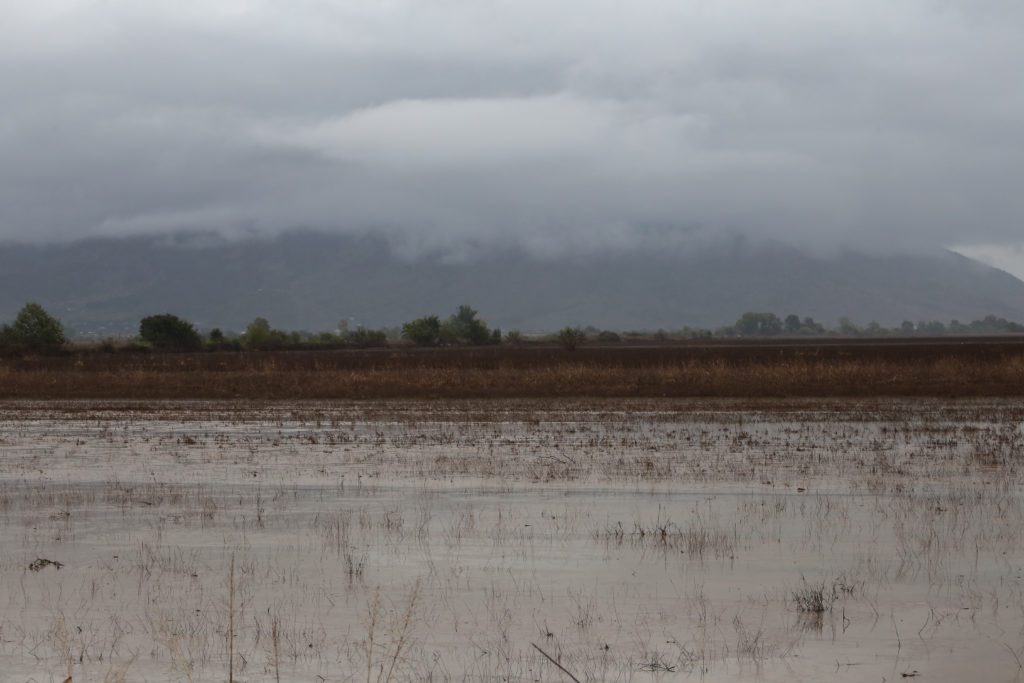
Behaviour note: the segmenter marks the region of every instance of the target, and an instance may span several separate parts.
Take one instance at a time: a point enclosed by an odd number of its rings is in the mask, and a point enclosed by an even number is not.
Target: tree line
[[[836,326],[829,328],[810,317],[802,318],[794,313],[780,319],[776,314],[768,312],[746,312],[733,325],[721,328],[714,333],[718,336],[761,337],[788,336],[894,337],[1024,333],[1024,325],[992,315],[966,323],[953,320],[947,324],[940,321],[903,321],[899,326],[887,328],[875,321],[861,327],[844,316],[840,318]]]
[[[617,332],[589,327],[566,327],[554,334],[526,336],[514,330],[503,335],[501,329],[489,327],[472,306],[462,305],[447,318],[429,315],[414,319],[393,330],[362,328],[350,329],[346,321],[340,323],[337,331],[315,333],[275,329],[264,317],[255,318],[241,334],[226,333],[216,327],[202,334],[193,323],[170,313],[147,316],[140,321],[138,337],[116,343],[111,339],[99,345],[105,350],[145,351],[150,349],[184,351],[232,351],[255,350],[374,348],[404,342],[423,347],[456,346],[519,345],[529,341],[554,341],[570,351],[585,343],[612,344],[641,340],[660,341],[696,339],[795,337],[889,337],[1003,334],[1024,334],[1024,325],[992,315],[966,323],[954,320],[947,324],[939,321],[905,321],[899,326],[887,328],[875,322],[860,326],[845,318],[840,318],[837,326],[829,327],[811,318],[792,314],[782,317],[770,312],[745,312],[733,324],[714,329],[684,327],[674,331],[635,331]],[[70,343],[62,323],[36,302],[25,304],[11,323],[0,326],[0,353],[54,353],[63,350]]]

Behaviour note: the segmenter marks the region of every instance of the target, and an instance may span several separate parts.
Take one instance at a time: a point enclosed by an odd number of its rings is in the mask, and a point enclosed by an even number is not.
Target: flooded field
[[[342,403],[98,402],[0,403],[0,683],[80,681],[642,681],[654,680],[1013,681],[1024,676],[1024,401],[952,401],[492,401]]]

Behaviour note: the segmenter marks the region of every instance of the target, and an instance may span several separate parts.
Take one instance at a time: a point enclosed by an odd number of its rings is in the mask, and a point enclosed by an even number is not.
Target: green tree
[[[248,325],[244,334],[246,341],[250,343],[255,342],[257,343],[268,340],[272,331],[269,321],[262,317],[257,317]]]
[[[797,315],[791,314],[786,316],[784,323],[784,329],[787,334],[800,334],[802,326],[800,319]]]
[[[483,345],[491,342],[491,334],[486,323],[479,319],[477,311],[468,305],[460,305],[456,313],[449,317],[441,327],[441,339],[448,343],[459,343],[473,345]]]
[[[301,336],[294,333],[290,336],[287,332],[273,329],[267,319],[258,316],[247,327],[242,337],[242,344],[248,349],[267,349],[280,348],[288,344],[301,342]]]
[[[139,334],[140,338],[157,348],[188,350],[194,350],[201,347],[202,341],[199,334],[191,323],[169,313],[145,317],[141,320]]]
[[[806,332],[806,333],[811,334],[823,335],[826,331],[823,325],[817,322],[811,317],[805,317],[803,321],[802,326]]]
[[[33,302],[25,305],[18,313],[12,325],[6,328],[3,336],[11,343],[16,346],[34,351],[52,351],[61,348],[67,341],[63,327],[59,320],[51,315],[39,304]]]
[[[845,336],[858,336],[861,332],[860,328],[847,317],[844,316],[839,318],[838,325],[838,334]]]
[[[441,334],[441,324],[438,316],[432,315],[419,318],[406,323],[402,327],[401,337],[408,340],[419,346],[435,346],[440,342]]]
[[[783,322],[773,313],[746,312],[739,318],[734,327],[737,333],[741,336],[761,337],[778,335],[783,330]]]
[[[922,322],[918,324],[918,330],[923,334],[929,336],[943,336],[946,332],[946,326],[940,321],[930,321],[926,322]]]

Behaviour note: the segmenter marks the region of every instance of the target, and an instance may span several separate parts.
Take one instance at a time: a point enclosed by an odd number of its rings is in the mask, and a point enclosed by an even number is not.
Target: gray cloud
[[[0,238],[34,241],[190,229],[216,230],[231,235],[272,233],[295,227],[384,233],[405,250],[436,249],[463,256],[492,245],[518,245],[540,252],[695,239],[738,233],[811,245],[904,248],[945,245],[1019,243],[1024,201],[1017,187],[1024,168],[1024,89],[1017,84],[1024,57],[1024,5],[1006,0],[781,0],[656,1],[628,4],[597,0],[393,0],[386,2],[291,0],[126,1],[41,0],[10,9],[0,30]]]

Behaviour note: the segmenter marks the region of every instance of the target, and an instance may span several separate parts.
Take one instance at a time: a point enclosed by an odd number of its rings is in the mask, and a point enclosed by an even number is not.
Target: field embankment
[[[53,357],[0,358],[0,398],[53,399],[100,398],[169,399],[252,398],[256,399],[401,398],[661,397],[1024,396],[1024,339],[923,341],[695,344],[635,347],[584,347],[571,352],[555,347],[414,349],[300,352],[107,354],[95,352]]]

